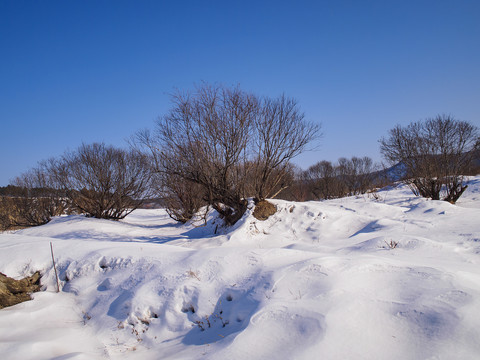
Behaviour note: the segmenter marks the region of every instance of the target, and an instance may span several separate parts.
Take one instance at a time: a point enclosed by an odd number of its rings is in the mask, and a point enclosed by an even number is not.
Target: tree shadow
[[[164,244],[176,240],[184,239],[185,237],[181,235],[163,236],[116,236],[111,234],[94,231],[89,231],[81,230],[79,231],[74,231],[57,235],[51,237],[68,240],[70,239],[89,240],[103,241],[114,242],[132,242],[143,243]]]

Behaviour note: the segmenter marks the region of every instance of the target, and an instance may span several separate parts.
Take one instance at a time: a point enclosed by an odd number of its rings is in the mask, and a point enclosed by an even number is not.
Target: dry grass
[[[266,220],[272,215],[276,213],[277,209],[275,205],[271,203],[266,200],[262,200],[257,203],[254,210],[253,215],[256,219],[263,221]]]

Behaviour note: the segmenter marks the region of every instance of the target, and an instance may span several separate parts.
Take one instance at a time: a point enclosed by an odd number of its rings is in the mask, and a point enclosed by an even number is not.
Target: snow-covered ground
[[[207,226],[177,225],[162,210],[137,210],[120,223],[77,216],[60,217],[43,226],[0,235],[0,271],[17,279],[40,269],[45,291],[33,294],[34,300],[0,310],[0,359],[387,359],[480,359],[480,177],[474,177],[457,205],[414,197],[406,186],[380,191],[377,196],[368,195],[321,202],[298,203],[274,201],[279,211],[266,222],[255,220],[249,211],[233,229],[216,228],[220,221],[211,215]],[[50,251],[50,241],[53,245],[59,273],[61,292],[57,293]]]

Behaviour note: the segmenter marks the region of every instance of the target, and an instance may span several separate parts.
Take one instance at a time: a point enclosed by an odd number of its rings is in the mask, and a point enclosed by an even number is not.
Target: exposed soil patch
[[[41,276],[38,271],[31,276],[20,280],[15,280],[6,276],[6,275],[0,272],[0,309],[6,307],[10,306],[26,301],[31,300],[30,293],[36,292],[40,290],[40,280]]]
[[[253,215],[256,219],[263,221],[266,220],[272,215],[276,213],[277,209],[275,205],[271,203],[266,200],[263,200],[256,203]]]

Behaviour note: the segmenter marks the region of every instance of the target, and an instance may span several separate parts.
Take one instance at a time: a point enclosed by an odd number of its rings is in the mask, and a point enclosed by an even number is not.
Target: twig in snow
[[[56,280],[57,286],[57,294],[59,291],[59,281],[54,258],[53,247],[52,242],[50,242],[51,253],[53,265],[55,273]]]
[[[199,281],[201,281],[199,277],[197,272],[195,272],[190,269],[187,273],[190,277],[195,278]]]
[[[384,241],[389,248],[391,249],[395,249],[397,247],[398,243],[398,242],[391,240],[389,241],[391,242],[387,242],[385,239]]]

